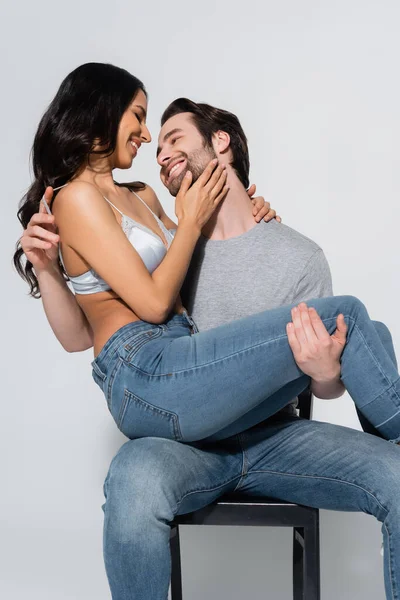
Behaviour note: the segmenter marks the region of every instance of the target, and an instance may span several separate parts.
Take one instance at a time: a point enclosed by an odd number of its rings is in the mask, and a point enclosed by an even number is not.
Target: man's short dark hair
[[[222,130],[229,134],[230,138],[230,146],[233,158],[231,165],[235,170],[238,177],[246,189],[249,187],[249,154],[247,140],[238,118],[233,114],[229,112],[204,103],[196,103],[186,98],[178,98],[171,103],[164,112],[161,118],[161,126],[163,126],[167,120],[178,114],[185,113],[191,113],[194,123],[205,142],[208,146],[212,146],[212,137],[215,132]]]

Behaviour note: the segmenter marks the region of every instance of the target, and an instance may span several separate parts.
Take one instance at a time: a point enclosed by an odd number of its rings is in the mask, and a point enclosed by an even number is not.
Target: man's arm
[[[315,298],[319,298],[333,296],[332,279],[329,264],[321,248],[317,248],[305,265],[297,283],[292,302],[296,304]]]
[[[311,299],[333,296],[332,279],[329,265],[322,249],[318,248],[311,257],[305,266],[297,284],[293,301],[294,305]],[[328,363],[327,376],[325,381],[317,381],[312,378],[311,387],[312,393],[317,397],[323,399],[330,399],[337,398],[343,395],[345,391],[345,387],[343,383],[340,379],[340,363],[336,364],[333,359]]]

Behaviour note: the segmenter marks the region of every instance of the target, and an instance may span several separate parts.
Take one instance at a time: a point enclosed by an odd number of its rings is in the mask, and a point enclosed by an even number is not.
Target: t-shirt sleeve
[[[293,304],[297,303],[315,298],[325,297],[333,295],[332,282],[331,274],[329,265],[323,251],[319,248],[314,253],[308,261],[305,266],[297,284],[294,295]]]

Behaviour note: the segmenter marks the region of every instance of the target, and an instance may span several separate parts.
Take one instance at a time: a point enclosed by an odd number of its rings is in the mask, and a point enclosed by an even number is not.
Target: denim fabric
[[[169,545],[170,523],[176,516],[205,506],[227,492],[265,496],[332,510],[362,511],[374,516],[381,522],[384,541],[384,571],[386,598],[400,600],[400,523],[399,506],[400,478],[399,447],[377,437],[334,425],[304,420],[281,412],[263,421],[270,412],[271,397],[216,434],[214,439],[186,444],[158,437],[148,437],[127,442],[113,460],[105,484],[104,558],[113,600],[167,600],[170,575]],[[122,344],[125,351],[131,353],[146,340],[145,333],[151,341],[160,334],[160,328],[136,323],[134,336],[130,325],[116,334],[114,348]],[[110,360],[102,363],[104,372],[94,363],[94,376],[107,393],[106,370],[113,374],[116,363],[111,341],[104,354]],[[397,365],[390,333],[382,323],[371,322],[393,367]],[[183,328],[185,335],[190,335],[189,325],[193,328],[193,323],[183,317],[174,317],[166,329]],[[360,412],[364,429],[380,434]],[[288,385],[300,388],[308,381],[301,377]]]
[[[93,376],[104,392],[111,413],[118,427],[128,438],[161,437],[184,442],[217,438],[231,433],[230,428],[252,411],[262,411],[263,420],[280,410],[310,382],[295,363],[286,335],[286,324],[291,321],[290,306],[267,311],[203,332],[193,334],[192,324],[186,315],[176,315],[163,325],[154,325],[140,321],[125,326],[113,335],[93,362]],[[315,307],[329,332],[335,332],[337,314],[343,313],[348,327],[347,342],[341,358],[341,377],[356,406],[366,419],[384,438],[396,441],[400,438],[400,381],[399,374],[363,304],[351,295],[310,300],[308,304]]]
[[[199,442],[186,444],[156,437],[131,440],[124,444],[112,462],[105,484],[104,558],[113,600],[167,600],[171,566],[169,548],[170,524],[176,515],[193,511],[207,505],[226,492],[267,496],[325,509],[363,512],[373,515],[381,522],[384,542],[384,573],[387,600],[400,600],[400,447],[378,437],[344,427],[279,414],[237,436],[212,443]],[[330,541],[322,539],[322,546]],[[268,586],[263,592],[268,596]]]

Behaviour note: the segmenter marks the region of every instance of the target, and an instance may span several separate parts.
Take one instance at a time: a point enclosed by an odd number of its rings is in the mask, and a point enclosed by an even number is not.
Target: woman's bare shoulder
[[[59,212],[68,212],[71,210],[85,211],[98,204],[103,198],[96,186],[89,182],[81,181],[77,180],[70,183],[59,191],[53,201],[52,208]]]

